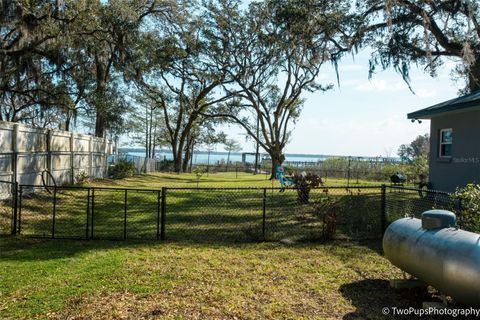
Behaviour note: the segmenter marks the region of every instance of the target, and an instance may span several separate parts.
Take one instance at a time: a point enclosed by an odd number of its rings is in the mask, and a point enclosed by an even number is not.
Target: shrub
[[[454,197],[460,201],[461,205],[461,210],[458,216],[458,223],[461,227],[466,229],[470,231],[480,232],[480,185],[474,184],[469,184],[464,188],[460,188],[455,192]]]
[[[196,166],[192,171],[192,173],[196,176],[197,182],[197,188],[199,184],[199,182],[202,176],[206,173],[206,169],[204,167]]]
[[[77,184],[82,184],[91,179],[85,171],[80,171],[74,178],[74,182]]]
[[[314,209],[314,215],[322,221],[322,240],[330,240],[334,239],[337,233],[337,229],[339,225],[339,217],[345,213],[352,212],[354,204],[351,197],[343,198],[334,198],[327,196],[328,197],[321,198],[319,202],[315,203],[313,207]]]
[[[329,240],[334,239],[337,229],[338,220],[338,216],[340,209],[339,202],[334,200],[330,198],[323,198],[319,203],[315,204],[314,209],[315,214],[322,220],[322,240]]]
[[[115,165],[110,167],[108,172],[109,176],[110,177],[114,179],[120,179],[133,176],[135,172],[135,167],[134,163],[127,160],[121,159],[115,164]]]
[[[298,198],[298,202],[305,204],[309,202],[310,189],[317,187],[321,185],[323,186],[323,182],[320,176],[312,173],[307,173],[305,174],[294,174],[291,180],[295,181],[295,186],[297,190]]]
[[[160,160],[157,170],[164,172],[169,172],[173,171],[174,167],[174,161],[172,160],[162,160],[161,162]]]

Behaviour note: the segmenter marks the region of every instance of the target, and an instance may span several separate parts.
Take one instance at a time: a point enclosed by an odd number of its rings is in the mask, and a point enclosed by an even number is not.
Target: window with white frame
[[[440,130],[439,149],[439,156],[442,157],[451,157],[452,155],[452,130],[453,129],[450,128],[446,129],[442,129]]]

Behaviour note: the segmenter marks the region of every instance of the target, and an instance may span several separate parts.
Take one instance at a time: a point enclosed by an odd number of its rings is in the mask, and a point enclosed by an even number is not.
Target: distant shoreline
[[[292,153],[286,153],[285,156],[287,158],[286,161],[289,161],[288,158],[303,158],[312,160],[315,159],[318,161],[335,158],[341,158],[348,159],[349,157],[353,159],[362,159],[367,160],[382,159],[394,161],[398,161],[401,160],[397,157],[373,156],[359,156],[337,155],[314,154]],[[145,153],[145,149],[139,148],[119,148],[119,153],[126,153],[132,155],[143,157]],[[228,152],[224,151],[200,151],[195,150],[194,154],[204,156],[209,154],[218,160],[218,156],[228,156]],[[155,151],[157,156],[162,155],[161,158],[166,155],[170,155],[172,154],[171,150],[165,149],[159,149]],[[244,153],[248,154],[254,154],[254,152],[231,152],[230,155],[232,161],[235,160],[239,157]],[[260,157],[267,156],[269,154],[260,151]],[[252,155],[250,155],[246,157],[255,157]]]

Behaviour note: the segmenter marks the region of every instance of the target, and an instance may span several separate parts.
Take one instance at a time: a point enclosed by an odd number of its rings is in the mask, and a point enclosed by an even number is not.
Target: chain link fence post
[[[128,208],[127,205],[128,195],[128,191],[129,190],[125,189],[124,194],[124,224],[123,237],[125,241],[127,237],[127,212]]]
[[[92,188],[91,201],[91,220],[90,227],[91,225],[90,236],[92,240],[94,237],[94,221],[95,203],[95,188]]]
[[[160,229],[161,219],[161,215],[162,205],[161,207],[162,201],[162,196],[163,192],[159,190],[157,192],[157,209],[156,234],[156,238],[157,240],[160,239]]]
[[[161,240],[165,240],[165,234],[166,214],[166,201],[167,189],[166,187],[162,187],[161,196],[162,196],[161,207],[161,212],[160,231],[160,238]]]
[[[266,206],[267,192],[267,188],[263,188],[263,201],[262,220],[262,237],[265,242],[266,236]]]
[[[381,186],[381,226],[382,230],[381,231],[383,236],[387,226],[387,219],[386,200],[386,186],[387,185],[383,184]]]
[[[88,188],[87,195],[87,200],[86,217],[86,226],[85,237],[87,241],[89,238],[89,225],[90,207],[90,199],[91,197],[90,192],[90,188]]]
[[[57,189],[55,185],[54,189],[53,200],[53,206],[52,223],[52,238],[55,238],[55,228],[56,210],[57,193]]]
[[[19,196],[18,203],[18,221],[17,226],[18,228],[16,234],[20,235],[21,231],[21,227],[22,211],[22,203],[23,187],[21,184],[20,187],[18,198]]]
[[[12,228],[11,232],[12,236],[17,234],[17,229],[18,209],[18,194],[19,190],[18,186],[18,182],[15,182],[12,186],[12,215],[13,213],[12,222]]]

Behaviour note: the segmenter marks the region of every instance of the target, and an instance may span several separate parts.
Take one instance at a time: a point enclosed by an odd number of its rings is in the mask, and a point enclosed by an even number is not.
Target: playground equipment
[[[391,224],[385,232],[383,240],[383,248],[387,259],[394,265],[425,283],[431,285],[441,292],[450,296],[458,302],[464,303],[473,306],[480,306],[480,234],[469,232],[456,228],[456,217],[453,212],[442,210],[432,210],[422,213],[422,219],[410,218],[399,219]]]
[[[296,182],[294,180],[287,176],[286,175],[285,169],[282,166],[278,165],[276,169],[277,178],[279,179],[281,186],[280,192],[284,192],[286,186],[295,186]]]

